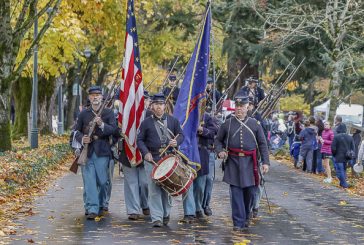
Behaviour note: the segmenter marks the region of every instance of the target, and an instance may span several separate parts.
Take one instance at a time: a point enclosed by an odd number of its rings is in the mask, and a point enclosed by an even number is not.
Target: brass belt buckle
[[[245,156],[245,155],[246,154],[242,153],[237,154],[240,156],[238,157],[242,157]]]

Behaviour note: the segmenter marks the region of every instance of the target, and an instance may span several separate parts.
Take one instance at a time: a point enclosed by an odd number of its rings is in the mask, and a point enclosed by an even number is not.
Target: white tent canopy
[[[328,100],[322,104],[315,107],[314,108],[314,115],[318,115],[322,116],[324,120],[328,120],[330,108],[330,100]]]

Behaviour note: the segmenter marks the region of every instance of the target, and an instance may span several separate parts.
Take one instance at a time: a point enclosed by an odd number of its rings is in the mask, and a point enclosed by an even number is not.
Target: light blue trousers
[[[148,186],[146,173],[144,167],[136,167],[138,168],[133,167],[131,168],[126,166],[122,166],[124,173],[124,194],[127,213],[128,215],[133,214],[141,214],[141,209],[148,209]]]
[[[162,222],[163,221],[163,217],[167,217],[170,215],[170,211],[172,206],[172,202],[171,198],[165,190],[164,190],[159,186],[152,180],[151,175],[153,167],[152,163],[146,162],[145,160],[144,164],[145,172],[147,176],[148,188],[148,204],[150,211],[152,222],[158,221],[158,220]]]
[[[183,201],[183,203],[184,215],[195,216],[196,212],[195,200],[194,195],[194,183],[192,183],[189,189],[186,193],[182,195]]]
[[[212,194],[213,184],[213,183],[215,176],[215,154],[214,152],[210,152],[209,155],[209,173],[206,178],[206,182],[204,194],[203,203],[202,207],[204,208],[209,207]]]
[[[194,197],[195,202],[196,212],[201,211],[203,211],[203,206],[204,194],[206,185],[207,175],[201,175],[203,176],[198,176],[194,181],[193,185]]]
[[[108,171],[109,175],[108,178],[109,176],[107,187],[107,196],[105,202],[102,206],[103,207],[108,208],[109,206],[109,202],[111,197],[112,185],[113,178],[114,172],[115,162],[112,158],[109,162],[109,167]]]
[[[98,214],[100,209],[106,202],[108,194],[109,166],[109,157],[97,157],[94,152],[91,157],[84,166],[81,166],[82,173],[84,185],[84,205],[86,212]]]

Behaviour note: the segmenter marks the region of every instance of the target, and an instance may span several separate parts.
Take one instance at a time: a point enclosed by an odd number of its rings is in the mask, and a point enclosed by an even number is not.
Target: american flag
[[[138,39],[136,25],[136,21],[134,13],[134,9],[133,0],[128,0],[127,9],[126,31],[124,64],[122,74],[122,80],[120,88],[120,100],[122,104],[118,119],[122,126],[122,132],[125,136],[124,147],[126,154],[130,162],[134,166],[142,162],[142,158],[141,154],[137,148],[136,143],[137,134],[142,118],[144,107],[143,87],[141,65],[140,60]]]

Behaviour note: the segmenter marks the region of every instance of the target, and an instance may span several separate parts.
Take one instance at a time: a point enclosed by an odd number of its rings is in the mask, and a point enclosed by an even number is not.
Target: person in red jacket
[[[322,157],[323,161],[323,165],[327,176],[324,180],[325,183],[331,183],[332,181],[331,170],[329,162],[332,157],[331,146],[334,136],[333,130],[331,128],[330,122],[326,121],[325,120],[324,127],[324,131],[323,129],[322,135],[319,139],[322,145],[321,150]]]

